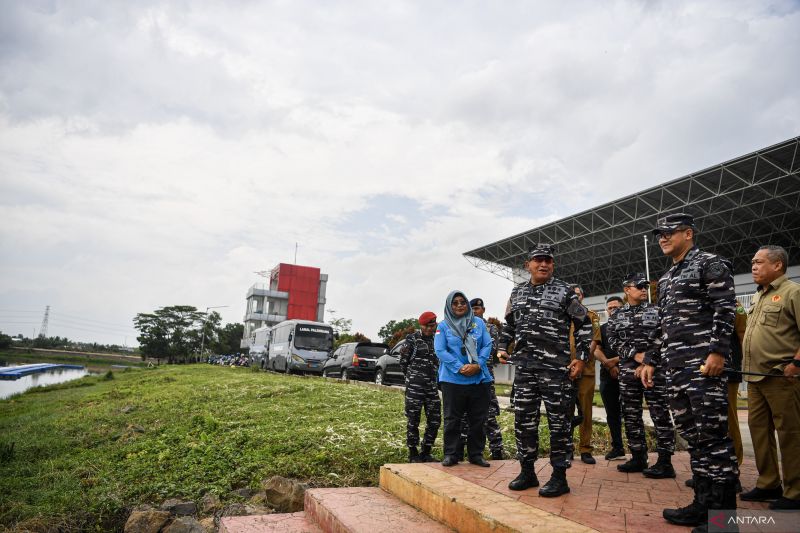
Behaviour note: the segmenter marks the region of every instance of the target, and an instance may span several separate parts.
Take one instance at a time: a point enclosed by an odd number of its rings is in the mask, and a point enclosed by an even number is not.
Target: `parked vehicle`
[[[355,379],[372,381],[374,378],[376,361],[389,349],[387,345],[382,343],[359,342],[355,343],[347,343],[340,346],[326,362],[322,370],[323,377],[339,377],[344,380]]]
[[[273,326],[268,351],[268,367],[273,370],[287,373],[321,373],[323,365],[330,354],[333,344],[333,331],[330,325],[317,322],[301,320],[288,320]]]
[[[400,351],[406,343],[406,339],[399,342],[386,353],[377,360],[374,381],[377,384],[389,385],[392,384],[405,384],[405,377],[399,364]]]
[[[253,331],[252,342],[249,351],[251,366],[254,366],[264,370],[268,368],[269,354],[269,346],[271,335],[271,328],[267,326],[264,326]]]

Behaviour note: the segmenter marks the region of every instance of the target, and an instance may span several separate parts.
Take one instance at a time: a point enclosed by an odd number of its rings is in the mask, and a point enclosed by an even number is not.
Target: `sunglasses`
[[[454,299],[451,305],[455,307],[460,307],[469,305],[467,304],[469,303],[465,300],[462,300]]]
[[[634,287],[640,290],[644,290],[648,288],[649,286],[649,282],[644,281],[646,282],[635,283],[637,284],[632,284],[626,285],[629,287]]]

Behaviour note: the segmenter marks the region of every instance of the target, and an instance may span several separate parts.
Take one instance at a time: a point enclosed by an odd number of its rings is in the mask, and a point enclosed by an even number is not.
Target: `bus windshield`
[[[300,349],[323,351],[329,351],[332,347],[332,339],[333,337],[331,329],[318,326],[313,326],[297,325],[295,331],[294,344],[295,348]]]

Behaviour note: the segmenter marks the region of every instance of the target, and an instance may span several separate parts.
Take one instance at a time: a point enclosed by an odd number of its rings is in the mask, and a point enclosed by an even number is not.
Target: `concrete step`
[[[452,529],[448,528],[377,487],[352,487],[354,488],[312,489],[307,491],[305,497],[305,514],[327,533],[452,533]]]
[[[304,533],[453,533],[453,530],[441,524],[377,487],[310,489],[306,491],[304,503],[305,512],[255,516],[227,517],[220,520],[220,533],[265,533],[269,532]]]
[[[322,531],[312,519],[311,521],[303,511],[295,513],[284,513],[264,515],[246,516],[225,517],[220,520],[219,533],[266,533],[271,532],[294,533],[322,533]]]
[[[596,530],[573,521],[521,502],[469,480],[469,475],[459,477],[425,464],[387,464],[380,469],[380,486],[396,497],[445,525],[458,531],[480,533],[500,533],[523,532],[548,533],[592,533]],[[476,481],[490,470],[470,465],[466,469],[475,469],[474,477]]]

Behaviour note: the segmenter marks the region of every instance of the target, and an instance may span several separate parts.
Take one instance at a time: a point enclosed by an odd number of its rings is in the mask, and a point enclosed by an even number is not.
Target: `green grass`
[[[198,500],[204,493],[215,493],[225,501],[232,501],[231,490],[248,486],[256,488],[262,480],[275,474],[298,479],[315,486],[376,486],[381,464],[406,461],[403,395],[399,389],[362,387],[326,380],[204,365],[164,366],[158,368],[114,373],[112,380],[102,375],[37,389],[0,402],[0,450],[14,450],[0,456],[0,529],[119,530],[132,507],[142,503],[159,503],[170,496]],[[513,414],[504,410],[500,417],[506,451],[514,455]],[[549,454],[549,432],[544,421],[540,429],[541,455]],[[604,425],[596,425],[595,439],[601,451],[608,437]],[[434,453],[441,457],[441,431]]]

